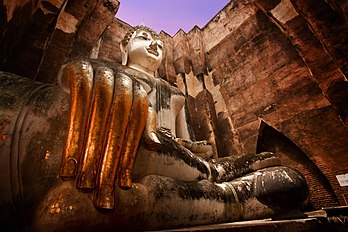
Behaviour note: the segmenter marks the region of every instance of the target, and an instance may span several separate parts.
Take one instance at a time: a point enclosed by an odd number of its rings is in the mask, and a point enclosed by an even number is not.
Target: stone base
[[[167,231],[218,231],[241,232],[313,232],[329,232],[333,231],[337,232],[348,232],[348,206],[343,207],[325,208],[321,210],[305,213],[309,217],[302,219],[276,220],[268,219],[245,221],[207,225],[192,227],[178,229],[166,230]]]

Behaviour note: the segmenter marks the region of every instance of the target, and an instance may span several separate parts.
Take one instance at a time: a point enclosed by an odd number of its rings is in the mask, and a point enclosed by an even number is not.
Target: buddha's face
[[[163,56],[163,42],[157,38],[154,38],[151,33],[145,30],[141,29],[133,33],[126,47],[126,51],[128,55],[128,60],[127,65],[129,66],[136,65],[141,67],[150,71],[156,71],[159,67],[161,63]]]

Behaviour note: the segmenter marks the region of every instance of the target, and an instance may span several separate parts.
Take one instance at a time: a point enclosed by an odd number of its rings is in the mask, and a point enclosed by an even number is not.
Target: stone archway
[[[264,121],[261,121],[257,145],[257,152],[270,151],[274,152],[280,159],[282,164],[283,165],[291,167],[301,172],[305,177],[308,183],[310,189],[309,210],[317,210],[326,207],[338,206],[339,202],[329,181],[314,162],[293,142],[283,134],[275,129]]]

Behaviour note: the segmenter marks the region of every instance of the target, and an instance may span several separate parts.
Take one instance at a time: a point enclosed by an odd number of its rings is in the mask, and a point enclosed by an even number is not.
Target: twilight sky
[[[201,28],[205,26],[213,16],[214,16],[231,0],[120,0],[120,7],[116,15],[116,17],[129,24],[132,26],[143,24],[157,31],[158,33],[162,30],[173,36],[180,28],[187,32],[189,32],[196,24]]]

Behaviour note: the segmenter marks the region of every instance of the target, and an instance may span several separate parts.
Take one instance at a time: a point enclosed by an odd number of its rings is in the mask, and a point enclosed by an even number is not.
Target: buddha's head
[[[136,26],[135,28],[126,34],[120,45],[122,54],[122,64],[134,69],[141,71],[154,76],[155,72],[159,67],[161,63],[163,56],[163,42],[159,38],[156,32],[149,28],[145,26]]]

